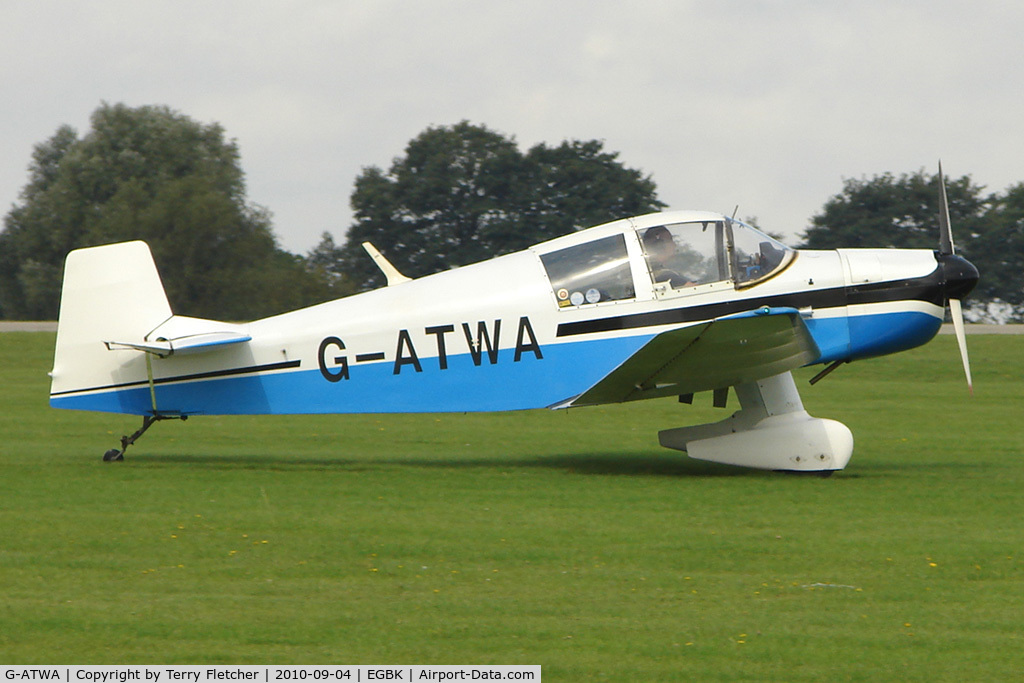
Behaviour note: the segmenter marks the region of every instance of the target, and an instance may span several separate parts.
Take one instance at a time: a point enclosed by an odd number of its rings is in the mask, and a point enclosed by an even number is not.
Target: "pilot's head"
[[[643,239],[644,248],[650,260],[657,263],[663,263],[674,257],[677,252],[677,246],[671,233],[665,226],[657,226],[647,230]]]

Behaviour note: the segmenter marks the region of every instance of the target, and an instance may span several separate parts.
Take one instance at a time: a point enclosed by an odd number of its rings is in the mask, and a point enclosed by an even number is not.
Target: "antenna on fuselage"
[[[362,246],[385,276],[387,281],[387,286],[391,286],[405,282],[410,281],[410,278],[402,274],[369,242],[363,242]]]

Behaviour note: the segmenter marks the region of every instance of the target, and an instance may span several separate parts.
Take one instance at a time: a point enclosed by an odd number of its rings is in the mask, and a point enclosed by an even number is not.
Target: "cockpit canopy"
[[[655,226],[638,231],[648,268],[654,283],[668,282],[674,288],[731,280],[738,287],[747,287],[767,278],[785,266],[792,257],[793,250],[758,230],[740,221],[726,219],[718,221],[687,222]]]
[[[724,216],[706,220],[685,220],[636,226],[571,246],[540,254],[560,308],[636,298],[638,289],[652,290],[659,299],[724,287],[747,288],[775,275],[787,266],[795,256],[795,251],[751,226]],[[651,283],[639,286],[635,278],[643,277],[644,270]]]

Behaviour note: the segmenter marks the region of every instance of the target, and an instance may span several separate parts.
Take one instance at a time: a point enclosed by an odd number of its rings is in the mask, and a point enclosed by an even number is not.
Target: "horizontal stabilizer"
[[[160,339],[149,342],[124,342],[112,341],[104,342],[109,350],[126,349],[132,349],[149,353],[164,357],[176,354],[194,353],[208,351],[226,345],[242,343],[250,341],[252,336],[232,331],[222,331],[184,336],[172,339]]]
[[[177,354],[190,354],[211,351],[224,346],[249,342],[251,338],[245,326],[217,321],[183,316],[173,316],[140,339],[123,339],[104,342],[109,350],[131,349],[166,357]]]

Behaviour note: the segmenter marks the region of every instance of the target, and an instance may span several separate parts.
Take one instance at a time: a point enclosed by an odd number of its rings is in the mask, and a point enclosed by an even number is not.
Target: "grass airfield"
[[[7,333],[0,343],[0,663],[541,664],[546,681],[880,681],[1018,680],[1024,665],[1024,388],[1024,336],[970,336],[976,396],[968,398],[953,337],[941,336],[920,350],[843,367],[815,387],[806,386],[812,370],[796,376],[808,411],[850,425],[857,445],[849,467],[829,479],[757,472],[702,463],[657,446],[657,430],[728,416],[702,395],[691,408],[668,400],[556,412],[379,416],[200,417],[155,425],[120,463],[101,463],[101,454],[138,426],[134,417],[51,410],[47,402],[52,333]]]

